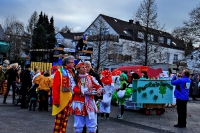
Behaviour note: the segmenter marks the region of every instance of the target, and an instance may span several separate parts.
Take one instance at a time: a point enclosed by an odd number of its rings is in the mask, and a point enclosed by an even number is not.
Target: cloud
[[[133,14],[138,8],[140,4],[143,0],[124,0],[126,1],[120,0],[0,0],[0,21],[1,25],[4,21],[6,16],[11,15],[9,16],[15,15],[14,16],[25,24],[28,24],[28,20],[30,18],[34,11],[37,11],[39,15],[41,11],[46,14],[47,14],[49,18],[53,16],[54,18],[54,22],[55,26],[61,28],[67,25],[70,29],[71,28],[75,30],[83,31],[96,19],[99,14],[102,14],[113,17],[123,20],[127,21],[132,18]],[[158,9],[158,20],[161,24],[161,25],[165,24],[168,32],[172,29],[178,26],[182,26],[182,21],[189,19],[188,13],[200,2],[196,0],[189,1],[187,0],[160,0],[156,2]]]

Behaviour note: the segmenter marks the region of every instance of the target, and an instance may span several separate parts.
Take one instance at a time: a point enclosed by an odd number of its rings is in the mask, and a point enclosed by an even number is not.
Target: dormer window
[[[138,30],[138,38],[143,39],[144,39],[144,33],[143,32],[139,32]]]
[[[164,43],[164,37],[159,36],[158,39],[159,44],[160,43]]]
[[[171,43],[171,39],[167,38],[167,44],[170,45]]]

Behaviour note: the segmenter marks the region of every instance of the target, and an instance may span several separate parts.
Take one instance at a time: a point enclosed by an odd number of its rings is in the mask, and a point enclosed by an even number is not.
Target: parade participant
[[[39,104],[39,109],[40,113],[42,111],[49,112],[48,109],[48,95],[50,95],[50,88],[52,87],[53,81],[51,77],[50,78],[50,74],[49,70],[46,70],[44,73],[44,75],[41,75],[39,79],[38,77],[37,80],[34,80],[34,83],[38,84],[38,87],[39,101],[40,99]]]
[[[53,90],[52,88],[53,94],[53,104],[52,115],[56,115],[55,123],[54,128],[54,133],[65,133],[66,131],[67,123],[68,125],[69,108],[71,104],[72,100],[72,91],[75,85],[73,69],[74,69],[74,57],[72,56],[68,56],[62,60],[62,67],[58,69],[55,73],[54,79],[53,82]]]
[[[108,121],[109,117],[110,111],[111,100],[112,94],[115,89],[114,84],[112,81],[111,72],[109,70],[106,70],[102,71],[102,76],[103,76],[101,80],[104,86],[103,89],[104,87],[105,93],[103,94],[103,98],[100,103],[100,107],[101,119],[104,119],[104,113],[106,114],[106,118]]]
[[[4,81],[6,80],[5,73],[8,71],[9,67],[9,62],[10,64],[9,60],[4,60],[2,67],[2,72],[0,78],[2,85],[2,94],[3,98],[6,93],[7,91],[7,83]]]
[[[28,104],[26,100],[26,96],[29,89],[31,88],[32,84],[32,80],[30,72],[31,68],[30,69],[30,64],[27,64],[25,67],[25,71],[23,72],[22,81],[21,90],[20,90],[22,95],[21,102],[21,108],[24,109],[28,108],[27,104],[28,106]]]
[[[120,106],[121,106],[121,113],[116,117],[119,119],[123,119],[124,117],[124,108],[125,100],[126,98],[130,98],[130,97],[132,93],[132,89],[128,88],[127,87],[127,82],[126,82],[128,79],[127,75],[125,73],[121,73],[123,74],[120,74],[120,88],[116,89],[116,90],[113,94],[113,98],[112,96],[113,101],[117,100],[118,101]]]
[[[71,110],[71,113],[74,114],[74,132],[77,133],[82,133],[84,125],[86,125],[89,133],[94,133],[96,132],[97,124],[97,107],[94,100],[94,96],[92,95],[101,95],[101,89],[102,87],[95,78],[86,73],[86,67],[84,62],[80,62],[76,67],[77,71],[78,71],[77,76],[75,79],[76,83],[76,85],[73,90],[74,94]]]
[[[102,87],[103,87],[103,85],[100,79],[100,78],[99,74],[94,71],[92,67],[92,65],[90,61],[85,61],[86,69],[87,73],[92,76],[95,77],[95,78]],[[103,98],[102,94],[101,96],[99,96],[95,95],[94,98],[95,98],[95,102],[99,101],[97,100],[102,100]],[[96,133],[100,132],[99,131],[98,122],[98,114],[97,117],[97,128]],[[84,126],[83,131],[82,133],[86,133],[86,126]]]
[[[186,122],[187,124],[186,120],[187,112],[187,103],[189,99],[189,91],[191,80],[190,81],[189,76],[190,74],[188,70],[183,70],[182,74],[181,75],[182,77],[177,79],[178,80],[173,80],[176,79],[176,76],[175,74],[172,78],[171,84],[173,85],[177,85],[176,86],[174,93],[175,97],[176,97],[176,101],[178,117],[178,124],[174,125],[174,127],[176,127],[181,128],[186,127]],[[179,86],[179,88],[176,87]]]
[[[4,98],[3,103],[6,104],[6,100],[10,90],[11,85],[12,86],[12,90],[13,102],[14,104],[15,96],[15,91],[16,87],[14,82],[20,82],[20,80],[19,76],[17,72],[19,71],[16,69],[18,65],[18,63],[13,63],[15,64],[12,64],[10,69],[8,69],[8,70],[5,74],[5,80],[6,78],[5,82],[7,83],[7,90],[5,96],[4,94]]]

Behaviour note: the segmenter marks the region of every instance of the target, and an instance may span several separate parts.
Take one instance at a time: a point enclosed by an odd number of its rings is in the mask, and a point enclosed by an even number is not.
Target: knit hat
[[[124,80],[128,80],[128,78],[126,74],[125,73],[121,73],[120,76],[121,77],[125,78],[124,79]]]

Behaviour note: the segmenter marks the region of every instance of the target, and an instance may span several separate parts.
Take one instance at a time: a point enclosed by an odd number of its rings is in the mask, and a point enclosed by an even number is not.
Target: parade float
[[[139,69],[139,73],[141,76],[140,78],[135,80],[133,78],[132,83],[132,87],[133,91],[132,96],[128,99],[127,99],[125,103],[125,109],[140,110],[142,114],[143,113],[147,115],[149,115],[151,111],[151,110],[155,110],[157,115],[160,115],[164,113],[165,111],[165,105],[169,103],[173,103],[173,91],[174,93],[173,87],[171,84],[171,82],[168,74],[167,73],[163,73],[162,69],[156,69],[148,68],[145,73],[146,73],[148,77],[145,77],[145,79],[143,74],[142,76]]]

